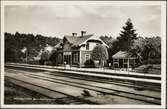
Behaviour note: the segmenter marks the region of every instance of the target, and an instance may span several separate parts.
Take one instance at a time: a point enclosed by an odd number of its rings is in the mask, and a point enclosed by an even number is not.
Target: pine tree
[[[123,31],[122,30],[119,37],[117,37],[119,44],[119,46],[120,50],[125,51],[126,49],[126,51],[130,50],[130,49],[132,45],[134,40],[137,39],[137,34],[135,32],[136,30],[132,28],[134,27],[132,23],[130,17],[125,24],[126,25],[122,27]]]

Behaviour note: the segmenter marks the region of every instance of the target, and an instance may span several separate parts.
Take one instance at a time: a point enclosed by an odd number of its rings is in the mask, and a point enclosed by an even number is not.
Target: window
[[[74,63],[78,63],[78,59],[79,57],[78,53],[75,53],[73,57],[73,61]]]
[[[86,50],[89,50],[89,43],[86,43]]]
[[[89,60],[90,58],[90,54],[85,54],[85,60]]]
[[[118,59],[114,59],[114,62],[118,62]]]
[[[119,67],[118,64],[114,64],[114,67],[117,68]]]
[[[124,66],[122,67],[127,68],[128,66],[128,64],[124,64]]]
[[[127,63],[128,61],[128,59],[124,59],[124,63]]]
[[[66,62],[66,64],[71,64],[71,55],[64,55],[64,62]]]
[[[130,64],[134,64],[134,59],[130,59],[129,62]]]

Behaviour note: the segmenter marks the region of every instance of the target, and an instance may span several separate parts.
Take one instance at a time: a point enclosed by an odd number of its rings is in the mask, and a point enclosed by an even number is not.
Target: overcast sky
[[[39,6],[35,5],[37,6],[5,6],[5,32],[9,32],[14,33],[17,31],[21,33],[26,33],[41,34],[43,35],[61,37],[61,38],[65,35],[71,34],[73,32],[77,32],[80,36],[80,31],[83,30],[87,31],[88,34],[93,34],[92,33],[98,36],[103,35],[108,35],[114,37],[118,36],[128,18],[131,18],[132,22],[133,23],[137,33],[141,36],[160,36],[161,30],[161,7],[157,5],[149,6],[85,6],[75,5],[61,6],[63,5],[55,6],[54,5],[48,6]]]

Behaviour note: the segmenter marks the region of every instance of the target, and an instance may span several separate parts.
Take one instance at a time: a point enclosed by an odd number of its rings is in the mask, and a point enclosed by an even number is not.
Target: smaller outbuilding
[[[137,57],[132,55],[133,54],[127,51],[120,51],[118,52],[112,56],[113,60],[113,67],[116,68],[133,68],[131,69],[135,68],[136,64],[137,66]]]

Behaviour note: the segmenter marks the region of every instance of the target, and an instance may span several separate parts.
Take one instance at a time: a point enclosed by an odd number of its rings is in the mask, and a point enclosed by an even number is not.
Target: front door
[[[69,64],[70,66],[71,62],[71,55],[67,55],[67,64]]]
[[[119,59],[119,68],[123,68],[123,59]]]
[[[64,62],[67,64],[71,65],[72,61],[72,58],[71,60],[72,56],[71,52],[64,52]]]
[[[65,63],[70,65],[71,63],[71,55],[65,55],[64,57],[64,61]]]

